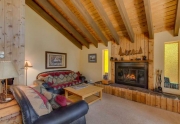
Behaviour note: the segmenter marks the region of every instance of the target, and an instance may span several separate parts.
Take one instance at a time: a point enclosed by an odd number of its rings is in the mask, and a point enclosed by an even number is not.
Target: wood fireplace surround
[[[149,39],[147,34],[135,34],[135,38],[134,36],[135,41],[133,42],[131,42],[128,38],[124,37],[120,37],[121,40],[119,45],[115,44],[116,43],[111,42],[111,57],[115,58],[115,61],[111,61],[111,81],[114,83],[116,83],[115,78],[116,77],[115,70],[116,72],[115,65],[116,63],[120,62],[124,63],[123,62],[131,63],[129,62],[138,63],[147,63],[148,72],[147,73],[147,80],[148,86],[145,88],[148,88],[150,90],[154,90],[154,60],[153,62],[154,56],[154,40],[150,39]],[[142,53],[140,54],[136,54],[120,55],[120,50],[123,51],[133,50],[137,50],[141,47],[142,49]],[[146,56],[146,60],[142,60],[142,56]],[[136,60],[137,58],[141,58],[141,60]]]

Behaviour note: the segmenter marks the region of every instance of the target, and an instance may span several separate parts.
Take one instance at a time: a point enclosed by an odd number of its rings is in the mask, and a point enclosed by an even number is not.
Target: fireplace
[[[134,62],[116,62],[115,65],[115,83],[121,84],[134,86],[148,89],[148,63],[144,63],[142,62],[138,63]]]

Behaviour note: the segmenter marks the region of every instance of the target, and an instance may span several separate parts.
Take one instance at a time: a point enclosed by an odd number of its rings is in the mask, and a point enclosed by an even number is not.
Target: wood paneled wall
[[[130,40],[128,38],[124,37],[120,37],[121,40],[119,45],[112,43],[112,46],[111,57],[118,58],[116,59],[121,60],[121,57],[123,57],[123,60],[131,60],[131,59],[135,60],[137,58],[141,58],[145,55],[147,60],[150,60],[148,66],[148,85],[149,89],[154,89],[153,74],[153,67],[154,69],[153,58],[154,54],[153,51],[154,45],[154,41],[149,39],[146,34],[136,34],[135,37],[135,41],[134,43],[130,42]],[[121,47],[123,53],[126,50],[138,50],[139,52],[140,46],[142,49],[142,54],[128,55],[120,56],[119,54],[120,47]],[[111,64],[111,79],[113,83],[115,80],[115,62],[112,61]]]
[[[0,0],[0,51],[4,51],[5,53],[5,58],[0,58],[0,61],[13,61],[14,64],[19,74],[19,78],[16,78],[14,83],[19,84],[25,84],[24,81],[24,70],[25,52],[25,34],[24,36],[25,30],[25,0]]]

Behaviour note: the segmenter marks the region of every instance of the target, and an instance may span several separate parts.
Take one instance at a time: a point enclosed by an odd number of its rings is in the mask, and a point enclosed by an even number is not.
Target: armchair
[[[86,124],[85,115],[86,114],[87,114],[89,108],[87,103],[84,101],[80,101],[67,106],[58,108],[59,109],[53,110],[50,106],[48,110],[45,106],[46,105],[40,105],[42,104],[44,104],[43,98],[42,100],[41,97],[36,97],[38,96],[30,87],[26,86],[11,86],[11,91],[13,94],[21,109],[23,121],[24,124]],[[41,103],[40,104],[39,108],[37,104],[37,103]]]

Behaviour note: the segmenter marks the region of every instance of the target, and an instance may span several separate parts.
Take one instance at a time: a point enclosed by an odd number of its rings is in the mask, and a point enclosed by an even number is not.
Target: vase
[[[142,59],[145,60],[146,60],[146,56],[142,56]]]

